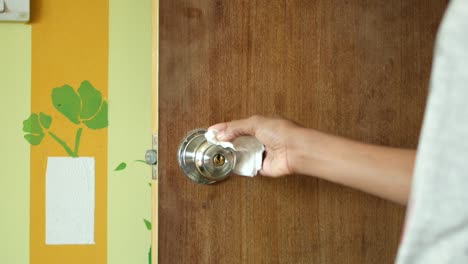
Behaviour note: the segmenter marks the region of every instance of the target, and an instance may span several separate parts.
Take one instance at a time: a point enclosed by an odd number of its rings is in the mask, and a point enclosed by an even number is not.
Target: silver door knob
[[[230,148],[224,148],[218,145],[213,144],[207,141],[205,137],[206,129],[197,129],[188,133],[180,145],[178,151],[178,158],[179,166],[187,177],[196,183],[207,184],[211,184],[226,179],[235,167],[236,161],[235,151]]]

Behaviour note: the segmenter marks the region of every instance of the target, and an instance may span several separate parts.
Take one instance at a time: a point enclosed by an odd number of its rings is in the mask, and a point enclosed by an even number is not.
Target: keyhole
[[[217,166],[223,166],[225,163],[225,158],[224,156],[220,154],[215,154],[217,155],[214,155],[213,159],[213,163]]]

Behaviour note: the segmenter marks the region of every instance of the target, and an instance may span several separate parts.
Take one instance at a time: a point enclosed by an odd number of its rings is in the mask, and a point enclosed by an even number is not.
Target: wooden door
[[[405,208],[354,190],[311,177],[297,175],[280,179],[233,177],[219,184],[207,186],[193,183],[179,170],[176,153],[179,143],[188,131],[220,122],[247,117],[253,114],[280,115],[312,128],[362,141],[400,147],[416,147],[425,105],[435,34],[447,1],[406,1],[322,0],[233,0],[229,1],[159,0],[159,148],[159,263],[393,263],[401,235]]]

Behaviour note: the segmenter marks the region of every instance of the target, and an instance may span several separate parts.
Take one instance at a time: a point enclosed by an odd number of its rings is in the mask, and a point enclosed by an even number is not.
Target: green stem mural
[[[65,141],[61,139],[54,133],[50,131],[47,133],[60,145],[61,145],[70,157],[77,157],[79,156],[78,152],[83,128],[81,126],[77,131],[75,138],[75,146],[73,152],[71,149],[66,143]]]
[[[74,152],[77,157],[78,155],[79,148],[81,137],[81,136],[83,128],[81,126],[77,131],[75,138],[75,145]]]
[[[76,153],[70,149],[70,147],[61,139],[55,134],[54,133],[49,131],[50,132],[48,132],[51,137],[64,148],[68,155],[72,157],[77,157]]]

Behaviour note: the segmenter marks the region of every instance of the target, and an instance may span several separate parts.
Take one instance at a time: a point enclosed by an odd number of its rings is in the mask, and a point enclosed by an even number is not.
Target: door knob
[[[179,166],[187,177],[196,183],[205,184],[211,184],[226,179],[233,170],[236,163],[236,155],[234,150],[230,148],[225,148],[208,142],[205,137],[206,129],[197,129],[188,133],[181,143],[178,150],[178,158]]]

